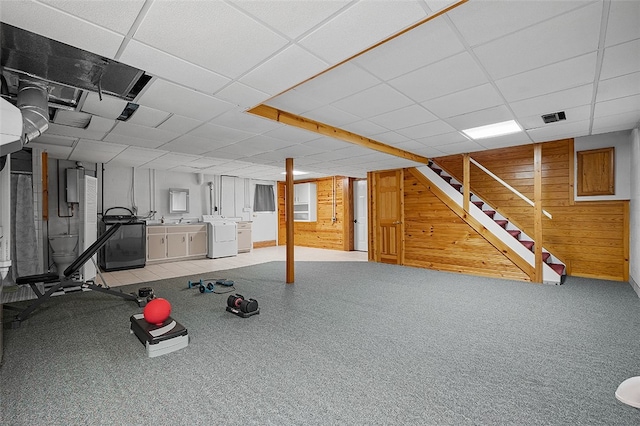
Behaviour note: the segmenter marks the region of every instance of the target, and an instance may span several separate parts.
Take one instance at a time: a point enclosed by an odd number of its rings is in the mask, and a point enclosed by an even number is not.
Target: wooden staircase
[[[471,194],[470,199],[470,208],[478,209],[499,226],[491,230],[496,236],[504,240],[513,238],[529,252],[534,253],[535,245],[534,241],[523,231],[515,226],[505,217],[504,217],[478,196]],[[542,258],[545,266],[550,269],[545,271],[543,283],[562,284],[566,276],[566,268],[563,263],[549,252],[543,248],[542,251]],[[457,194],[463,194],[463,185],[452,177],[448,175],[435,163],[430,161],[427,167],[437,175],[444,182],[454,189]],[[531,256],[526,256],[530,264]]]

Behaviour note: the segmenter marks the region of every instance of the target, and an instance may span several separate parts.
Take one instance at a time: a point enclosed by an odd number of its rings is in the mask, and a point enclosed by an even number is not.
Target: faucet
[[[180,224],[181,224],[184,218],[185,217],[181,217],[178,222]]]

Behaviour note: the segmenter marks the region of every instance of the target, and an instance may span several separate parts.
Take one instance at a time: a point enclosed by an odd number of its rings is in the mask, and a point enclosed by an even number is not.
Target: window
[[[256,184],[254,196],[254,212],[275,212],[275,199],[274,194],[273,185],[268,185]]]

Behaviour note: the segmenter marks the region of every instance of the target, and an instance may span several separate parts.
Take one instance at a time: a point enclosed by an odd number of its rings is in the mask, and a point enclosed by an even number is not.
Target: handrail
[[[474,164],[478,167],[483,171],[493,178],[512,192],[533,207],[535,207],[535,203],[529,199],[507,183],[487,169],[471,157],[470,156],[469,161]],[[542,212],[550,219],[552,219],[552,215],[543,209]]]

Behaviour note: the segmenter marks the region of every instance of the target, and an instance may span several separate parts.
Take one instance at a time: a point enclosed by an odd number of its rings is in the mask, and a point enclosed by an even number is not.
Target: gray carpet
[[[5,330],[5,360],[0,370],[3,425],[219,425],[226,424],[293,425],[623,425],[640,424],[640,412],[615,400],[615,388],[628,377],[640,375],[640,301],[629,284],[569,277],[562,287],[482,278],[365,262],[296,262],[296,285],[284,285],[285,263],[274,262],[205,275],[150,282],[157,295],[168,299],[173,305],[172,316],[188,328],[191,342],[187,348],[155,358],[147,358],[143,345],[129,331],[129,316],[142,310],[123,299],[95,292],[75,293],[52,299],[15,330]],[[205,294],[187,287],[187,279],[226,278],[235,280],[237,293],[259,300],[261,314],[243,320],[225,311],[227,295]],[[127,286],[125,291],[134,291],[142,285]]]

